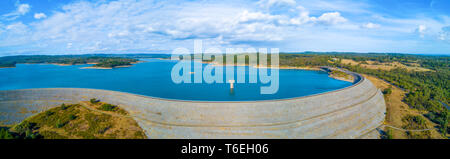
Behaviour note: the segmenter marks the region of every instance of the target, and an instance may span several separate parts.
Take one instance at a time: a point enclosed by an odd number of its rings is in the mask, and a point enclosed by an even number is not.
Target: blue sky
[[[289,0],[209,0],[163,1],[141,0],[74,0],[1,0],[0,5],[0,56],[15,55],[46,54],[124,53],[170,53],[174,48],[184,47],[192,49],[194,40],[203,40],[203,48],[218,47],[225,51],[225,48],[278,48],[283,52],[322,51],[379,52],[434,54],[450,54],[450,5],[450,1],[446,0]]]

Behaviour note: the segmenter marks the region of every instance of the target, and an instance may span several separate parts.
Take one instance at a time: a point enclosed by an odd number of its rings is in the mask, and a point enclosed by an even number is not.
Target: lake
[[[279,88],[277,93],[265,95],[260,94],[260,90],[261,86],[267,86],[271,84],[255,83],[237,83],[233,92],[230,91],[230,84],[226,83],[217,83],[211,84],[203,83],[177,84],[172,81],[171,74],[172,67],[179,61],[152,59],[141,59],[147,62],[135,64],[133,67],[126,68],[106,69],[79,69],[93,65],[60,66],[49,64],[17,64],[17,68],[0,68],[0,90],[28,89],[35,88],[84,88],[101,89],[124,92],[141,95],[169,99],[203,101],[250,101],[280,99],[285,99],[305,96],[322,93],[344,88],[352,85],[352,83],[338,80],[328,77],[328,73],[321,71],[299,70],[279,70]],[[248,70],[245,77],[248,81]],[[237,66],[240,67],[248,67],[246,66]]]

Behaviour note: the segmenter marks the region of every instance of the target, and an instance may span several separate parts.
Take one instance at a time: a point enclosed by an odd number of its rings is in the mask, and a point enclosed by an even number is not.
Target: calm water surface
[[[79,69],[90,65],[61,66],[46,64],[18,64],[16,68],[6,68],[0,69],[0,90],[28,89],[33,88],[86,88],[101,89],[125,92],[142,95],[169,99],[190,100],[223,101],[248,101],[259,100],[282,99],[298,97],[321,93],[343,88],[352,85],[352,83],[338,80],[328,77],[327,72],[318,71],[296,70],[279,70],[280,77],[279,90],[276,94],[268,95],[260,95],[260,87],[270,85],[259,83],[251,84],[247,83],[243,84],[235,84],[235,88],[234,93],[230,93],[230,87],[228,83],[218,84],[176,84],[172,82],[171,73],[172,68],[178,61],[151,59],[142,59],[149,62],[137,64],[129,68],[120,68],[107,70],[91,69]],[[246,78],[248,81],[248,72],[246,72]]]

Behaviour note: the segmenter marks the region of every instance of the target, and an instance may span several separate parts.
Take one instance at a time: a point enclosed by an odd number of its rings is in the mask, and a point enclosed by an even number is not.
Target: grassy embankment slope
[[[144,132],[132,118],[128,116],[128,112],[116,106],[105,103],[95,100],[91,100],[91,102],[82,102],[78,104],[67,105],[63,104],[60,106],[35,115],[25,120],[19,124],[13,126],[1,128],[0,133],[0,138],[8,139],[143,139],[147,138]]]

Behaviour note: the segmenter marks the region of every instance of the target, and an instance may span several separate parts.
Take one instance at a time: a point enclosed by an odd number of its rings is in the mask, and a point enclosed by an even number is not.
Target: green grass
[[[105,111],[116,111],[117,110],[117,106],[109,104],[105,104],[101,105],[99,109]]]
[[[66,124],[72,120],[74,120],[73,116],[79,113],[79,110],[76,108],[81,106],[76,104],[77,105],[70,105],[66,106],[66,105],[59,107],[54,108],[49,110],[44,113],[39,114],[31,119],[30,121],[34,122],[35,123],[39,123],[38,127],[39,126],[50,125],[56,128],[63,128]]]
[[[98,109],[98,110],[107,111],[118,113],[123,115],[127,115],[127,112],[124,110],[115,105],[109,104],[102,104]]]

